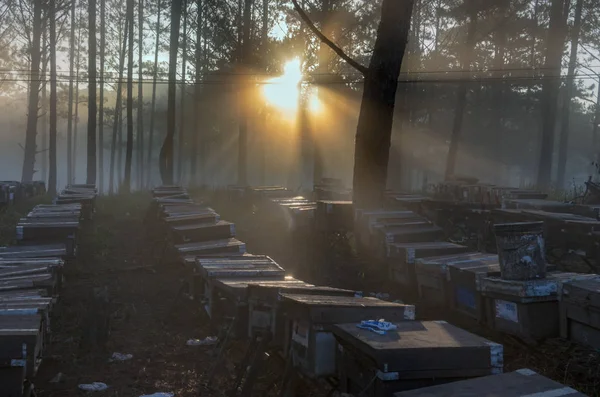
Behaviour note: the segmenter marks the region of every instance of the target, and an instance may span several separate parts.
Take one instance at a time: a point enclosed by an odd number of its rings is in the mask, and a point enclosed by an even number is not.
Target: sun
[[[271,79],[266,82],[263,88],[263,93],[267,102],[276,107],[280,108],[285,111],[293,111],[297,109],[300,89],[299,85],[302,79],[301,65],[300,60],[296,58],[287,62],[284,66],[284,71],[283,75]]]

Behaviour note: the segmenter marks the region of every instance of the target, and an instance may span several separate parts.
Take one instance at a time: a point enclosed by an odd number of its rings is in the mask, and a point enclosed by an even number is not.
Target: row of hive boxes
[[[551,265],[545,279],[522,281],[504,280],[500,278],[500,269],[497,255],[468,252],[467,247],[445,242],[438,243],[394,244],[389,245],[390,259],[388,265],[391,279],[402,286],[403,290],[426,304],[442,308],[448,306],[455,311],[474,318],[500,331],[516,335],[528,340],[560,336],[600,348],[600,318],[593,313],[600,311],[600,276],[593,274],[584,274],[555,271]]]
[[[3,365],[0,372],[2,379],[0,395],[25,396],[30,394],[33,387],[32,381],[42,360],[46,337],[50,329],[50,312],[62,285],[62,269],[65,262],[73,259],[76,253],[75,246],[75,238],[82,219],[81,203],[39,205],[33,208],[26,217],[19,220],[16,229],[16,238],[18,245],[0,248],[0,361]]]
[[[501,205],[504,200],[509,199],[546,199],[548,195],[539,191],[498,186],[487,184],[470,184],[458,182],[445,182],[435,186],[434,196],[441,199],[473,203],[478,203],[492,205]]]
[[[247,255],[242,257],[220,258],[197,258],[195,266],[198,277],[195,291],[204,300],[207,313],[217,322],[220,317],[237,318],[237,336],[248,337],[268,333],[271,337],[271,346],[279,349],[286,357],[291,353],[293,364],[309,377],[346,376],[348,364],[339,352],[350,351],[350,345],[357,346],[364,358],[373,360],[373,345],[377,345],[376,350],[386,358],[386,364],[378,360],[374,368],[385,374],[382,380],[396,391],[433,384],[431,378],[447,382],[459,378],[480,376],[502,372],[502,347],[444,322],[415,322],[414,306],[358,296],[354,291],[312,285],[284,275],[284,271],[268,257]],[[398,329],[385,337],[357,328],[358,322],[382,318],[397,325]],[[402,382],[387,382],[401,376]],[[464,349],[462,354],[455,354],[458,349]],[[411,362],[410,369],[406,366],[405,362]],[[472,358],[465,361],[465,355]]]
[[[11,205],[31,197],[40,196],[46,194],[46,189],[45,182],[41,181],[26,182],[10,181],[0,181],[0,207],[7,205]]]

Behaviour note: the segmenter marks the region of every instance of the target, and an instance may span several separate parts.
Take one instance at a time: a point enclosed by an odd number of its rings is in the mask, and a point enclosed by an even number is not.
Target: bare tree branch
[[[328,46],[339,56],[351,66],[360,72],[364,75],[366,75],[368,71],[368,68],[362,65],[350,57],[340,48],[336,45],[321,32],[319,31],[302,8],[300,6],[296,0],[292,0],[295,10],[299,13],[300,17],[308,26],[311,31],[324,43]]]

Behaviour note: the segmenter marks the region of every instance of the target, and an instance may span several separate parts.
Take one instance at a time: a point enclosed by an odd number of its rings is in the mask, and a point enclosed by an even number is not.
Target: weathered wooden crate
[[[499,277],[485,277],[480,280],[481,291],[485,300],[486,316],[491,327],[502,332],[515,335],[528,341],[559,336],[559,312],[558,299],[563,283],[589,277],[589,275],[573,273],[555,272],[549,272],[545,279],[523,281],[515,280],[504,280]]]
[[[475,260],[475,261],[490,260],[491,257],[485,254],[477,253],[465,253],[463,254],[449,255],[416,259],[415,266],[418,294],[420,301],[428,305],[439,307],[445,307],[449,301],[453,299],[452,291],[449,287],[449,267],[454,264],[458,264]]]
[[[330,328],[333,324],[378,319],[382,318],[394,322],[414,319],[415,306],[388,302],[373,298],[338,296],[305,295],[281,294],[285,316],[285,340],[283,353],[292,352],[294,359],[294,366],[309,377],[333,376],[336,372],[335,358],[336,342]]]
[[[244,243],[234,238],[202,242],[194,242],[174,245],[176,251],[181,257],[194,255],[195,256],[201,256],[207,254],[242,253],[242,254],[246,252],[246,247]]]
[[[450,263],[448,266],[448,288],[450,295],[448,302],[451,309],[458,313],[466,315],[482,323],[486,322],[484,301],[481,293],[480,280],[492,274],[499,274],[500,270],[499,263],[497,255],[477,253],[467,260],[463,261]]]
[[[23,346],[25,346],[26,368],[26,375],[29,379],[34,376],[41,362],[42,356],[42,352],[45,341],[46,327],[42,314],[18,314],[16,315],[0,315],[0,357],[12,357],[14,359],[23,359]]]
[[[254,283],[250,285],[248,290],[249,308],[249,314],[250,318],[248,332],[251,337],[262,333],[269,332],[272,340],[271,344],[280,348],[283,347],[287,335],[285,333],[285,321],[282,309],[282,294],[310,295],[339,296],[351,297],[355,295],[355,291],[321,286],[317,286],[293,279],[289,280],[286,278],[285,282]]]
[[[560,336],[595,348],[600,350],[600,276],[590,274],[588,278],[565,282],[562,286],[560,293],[560,301],[559,305],[560,309]]]
[[[0,259],[7,258],[5,259],[16,258],[46,258],[50,257],[67,258],[68,254],[66,245],[62,243],[57,244],[27,244],[5,247],[0,247]]]
[[[503,369],[503,346],[468,332],[443,321],[405,321],[396,324],[397,329],[389,331],[384,335],[379,335],[370,331],[357,328],[356,323],[339,324],[333,327],[333,331],[338,342],[338,375],[341,391],[355,395],[374,397],[391,397],[395,392],[414,389],[469,378],[502,373]]]
[[[389,270],[390,279],[402,286],[403,295],[410,296],[417,296],[417,282],[415,268],[415,260],[422,258],[464,253],[468,251],[467,247],[460,245],[447,242],[423,242],[421,243],[390,243],[386,244],[387,254],[387,259]]]
[[[213,281],[227,279],[247,279],[254,278],[258,280],[265,279],[282,280],[285,276],[285,271],[274,261],[268,257],[264,259],[255,260],[257,259],[246,260],[242,259],[224,260],[204,258],[197,259],[196,264],[196,271],[194,284],[203,283],[204,287],[203,293],[206,303],[204,307],[210,318],[215,312],[213,306],[217,297],[215,287]]]
[[[27,343],[2,344],[2,336],[0,330],[0,395],[10,397],[25,397],[29,396],[29,387],[26,383],[27,359]]]
[[[188,242],[197,242],[226,239],[235,237],[235,224],[227,221],[220,221],[213,224],[209,223],[202,223],[172,226],[171,226],[173,241],[177,244]]]
[[[536,373],[529,369],[521,369],[516,371],[497,375],[489,376],[466,380],[409,391],[395,393],[393,397],[493,397],[497,396],[506,397],[556,397],[560,396],[579,397],[586,397],[585,395]]]
[[[317,202],[317,206],[315,214],[315,224],[318,230],[325,232],[353,230],[354,224],[354,214],[352,201],[321,200]]]
[[[394,223],[396,221],[405,223],[408,222],[412,222],[423,219],[421,216],[412,211],[400,210],[366,210],[354,209],[355,217],[355,233],[361,243],[366,246],[371,245],[371,236],[374,232],[373,227],[377,224],[387,221]]]
[[[509,199],[511,198],[502,200],[502,208],[509,209],[533,209],[546,211],[551,212],[568,212],[574,205],[574,204],[542,199]]]

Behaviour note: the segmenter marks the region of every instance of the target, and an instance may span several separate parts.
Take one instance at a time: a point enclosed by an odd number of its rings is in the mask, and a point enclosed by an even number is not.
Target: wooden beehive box
[[[498,375],[488,376],[456,382],[409,391],[395,393],[393,397],[497,397],[535,397],[551,397],[555,396],[586,397],[585,395],[536,373],[528,369],[521,369],[513,372]]]
[[[481,291],[485,300],[486,316],[491,327],[499,331],[515,335],[527,340],[535,340],[544,338],[555,337],[559,336],[559,312],[558,299],[563,283],[589,277],[589,275],[574,273],[567,273],[554,271],[547,274],[546,278],[542,279],[524,281],[514,280],[504,280],[499,277],[486,277],[480,280]]]
[[[447,242],[423,242],[419,243],[392,243],[386,244],[387,255],[386,255],[389,268],[390,279],[402,286],[403,295],[410,296],[415,296],[417,293],[417,282],[415,268],[415,263],[416,259],[437,256],[456,254],[462,253],[468,251],[468,247]]]
[[[358,328],[356,323],[338,324],[332,329],[338,342],[338,375],[341,392],[356,394],[362,392],[362,396],[377,397],[391,397],[395,392],[414,389],[469,378],[502,373],[503,369],[503,346],[485,339],[442,321],[410,321],[396,323],[397,329],[388,331],[382,336],[370,331]]]
[[[301,372],[310,377],[319,377],[335,375],[335,339],[331,331],[331,326],[336,323],[353,322],[383,318],[394,322],[414,319],[415,311],[413,305],[408,305],[388,302],[373,298],[337,296],[281,294],[286,318],[286,339],[283,351],[288,352],[292,349],[295,365]]]
[[[560,336],[595,348],[600,350],[600,276],[596,275],[588,275],[587,278],[571,281],[564,282],[560,292]]]

